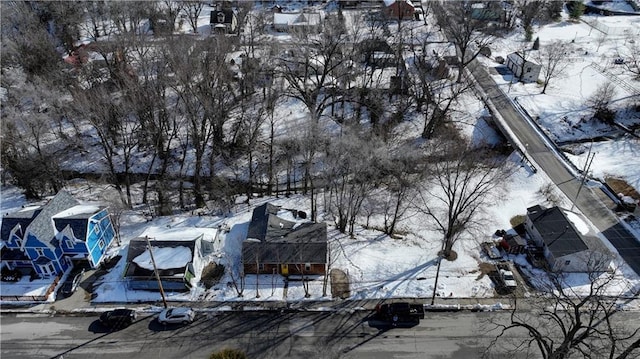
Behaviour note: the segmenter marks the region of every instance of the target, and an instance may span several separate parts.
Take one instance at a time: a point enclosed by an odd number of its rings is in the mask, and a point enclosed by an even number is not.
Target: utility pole
[[[434,286],[433,292],[431,300],[431,305],[433,306],[435,302],[435,298],[436,296],[438,283],[440,267],[441,266],[442,256],[443,255],[446,242],[446,238],[445,240],[444,238],[442,248],[440,252],[438,252],[438,260],[437,269]]]
[[[163,303],[165,310],[168,306],[166,300],[165,295],[160,277],[157,269],[155,260],[153,255],[153,251],[148,236],[146,236],[147,246],[148,249],[150,253],[150,257],[154,268],[154,271],[159,287],[162,298]]]
[[[582,188],[583,187],[586,180],[586,177],[595,156],[595,153],[592,153],[592,148],[593,142],[591,142],[591,146],[590,146],[588,155],[586,160],[584,169],[583,170],[581,182],[572,205],[571,210],[572,212],[574,208],[574,207]]]

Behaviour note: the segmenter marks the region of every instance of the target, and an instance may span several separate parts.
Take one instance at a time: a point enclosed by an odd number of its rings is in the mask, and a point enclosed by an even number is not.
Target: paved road
[[[476,61],[468,68],[503,118],[505,123],[524,147],[527,154],[550,178],[569,199],[573,200],[577,208],[588,218],[616,249],[620,255],[635,272],[640,276],[640,241],[633,236],[619,221],[617,217],[600,201],[590,188],[583,187],[576,199],[581,182],[566,168],[564,164],[547,146],[540,135],[521,113],[517,111],[510,99],[500,90],[495,82],[487,73],[484,67]],[[597,187],[594,191],[600,191]]]
[[[199,313],[192,325],[162,327],[154,321],[152,315],[141,315],[133,325],[120,331],[110,332],[99,325],[95,317],[49,316],[2,314],[0,330],[0,343],[3,358],[83,358],[127,358],[145,359],[168,358],[206,358],[211,352],[226,348],[240,348],[246,351],[250,358],[380,358],[479,358],[496,336],[496,332],[491,330],[494,322],[507,323],[510,312],[476,312],[428,313],[418,326],[411,328],[389,328],[368,317],[371,312],[357,311],[352,313],[312,312],[285,313],[271,312]],[[508,345],[520,345],[528,339],[526,333],[513,332],[501,340],[491,352],[491,358],[513,358],[514,352],[508,353]],[[631,331],[640,319],[640,312],[621,312],[613,319],[627,330]],[[525,347],[517,350],[518,357],[525,357]],[[528,358],[539,358],[534,354]]]
[[[369,312],[337,313],[321,312],[305,313],[246,312],[244,313],[200,314],[192,325],[163,328],[149,317],[142,318],[128,328],[115,332],[108,332],[95,321],[97,317],[39,317],[31,315],[3,315],[0,330],[2,357],[13,358],[111,358],[116,357],[155,358],[205,358],[213,351],[228,347],[245,349],[251,358],[440,358],[477,358],[495,336],[486,329],[490,318],[507,318],[507,313],[428,313],[425,319],[415,328],[386,328],[366,319]],[[506,358],[511,356],[497,354],[496,358]]]

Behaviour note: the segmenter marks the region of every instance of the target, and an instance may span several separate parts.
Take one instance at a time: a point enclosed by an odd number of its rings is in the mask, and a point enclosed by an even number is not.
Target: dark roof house
[[[248,232],[247,240],[243,241],[242,256],[245,273],[261,273],[270,274],[277,273],[287,276],[293,274],[326,274],[327,256],[327,228],[325,223],[299,222],[307,217],[304,212],[284,210],[279,207],[267,203],[254,209]],[[288,220],[283,218],[283,213],[291,216],[295,221]]]
[[[604,247],[598,238],[590,234],[586,222],[575,223],[582,220],[578,214],[557,207],[547,208],[537,205],[527,209],[525,228],[536,244],[544,249],[544,253],[551,270],[555,271],[576,272],[586,272],[594,269],[595,261],[600,266],[609,265],[602,260],[611,257],[611,253]],[[579,231],[576,227],[580,227]]]
[[[226,34],[236,33],[238,30],[238,21],[237,14],[231,9],[226,9],[221,8],[211,11],[210,16],[210,20],[211,32]]]

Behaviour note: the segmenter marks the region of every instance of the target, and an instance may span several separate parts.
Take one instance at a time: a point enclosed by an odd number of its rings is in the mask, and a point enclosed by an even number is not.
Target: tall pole
[[[436,295],[439,276],[439,273],[442,259],[442,255],[443,255],[446,242],[446,239],[444,239],[441,251],[438,254],[438,260],[437,269],[434,286],[433,292],[431,300],[431,305],[434,305]]]
[[[590,146],[588,155],[586,160],[584,169],[583,170],[581,182],[572,205],[571,210],[572,212],[574,208],[574,207],[582,188],[583,187],[586,180],[586,177],[589,170],[591,166],[593,160],[595,156],[595,153],[592,153],[592,148],[593,142],[591,142],[591,146]]]
[[[166,300],[165,295],[160,277],[157,268],[155,260],[153,255],[153,251],[148,236],[146,236],[147,246],[150,253],[150,258],[151,258],[154,269],[154,271],[159,287],[162,298],[163,303],[165,310],[168,306]]]

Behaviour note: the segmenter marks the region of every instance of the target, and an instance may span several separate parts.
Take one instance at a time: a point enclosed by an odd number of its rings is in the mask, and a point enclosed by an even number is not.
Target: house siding
[[[90,218],[88,222],[88,232],[86,243],[89,255],[89,259],[93,267],[99,265],[102,260],[105,253],[112,241],[115,235],[115,232],[107,212],[103,210]]]
[[[400,0],[396,0],[385,8],[385,12],[387,16],[393,19],[405,20],[409,20],[413,19],[415,11],[415,7],[411,4],[407,3],[406,1]]]
[[[29,213],[19,212],[3,217],[1,230],[3,243],[9,248],[20,251],[29,259],[31,267],[39,276],[48,277],[64,272],[72,266],[71,257],[86,257],[93,268],[100,263],[115,234],[107,209],[99,206],[95,212],[73,214],[73,211],[65,213],[65,211],[73,208],[77,203],[67,192],[62,191],[47,204],[40,208]],[[12,258],[2,259],[3,265],[26,267],[26,259],[15,260]],[[99,245],[102,240],[103,246]]]
[[[533,82],[537,81],[541,71],[541,65],[523,59],[521,55],[517,53],[513,53],[507,56],[506,65],[515,76],[520,78],[523,82]],[[524,61],[524,66],[522,65],[522,61]]]
[[[310,268],[307,270],[304,263],[290,263],[288,266],[288,275],[322,275],[326,274],[326,268],[325,264],[319,263],[310,263]],[[244,263],[244,274],[282,274],[281,268],[281,264],[270,263],[260,264],[261,269],[258,273],[256,263]]]

